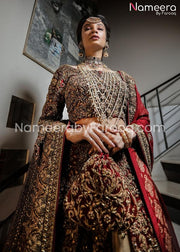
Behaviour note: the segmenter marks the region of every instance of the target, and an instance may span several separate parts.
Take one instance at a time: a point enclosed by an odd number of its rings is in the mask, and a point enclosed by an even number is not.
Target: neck
[[[107,68],[107,66],[102,62],[101,58],[98,58],[94,56],[86,56],[84,59],[84,60],[81,64],[86,66],[87,67],[95,69],[101,68],[102,69]]]
[[[92,57],[99,58],[101,61],[102,57],[102,50],[97,50],[99,51],[89,52],[85,52],[86,57]]]

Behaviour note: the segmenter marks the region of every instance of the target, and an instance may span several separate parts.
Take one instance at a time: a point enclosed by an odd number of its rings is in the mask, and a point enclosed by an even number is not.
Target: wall
[[[36,134],[32,133],[15,133],[14,129],[6,128],[6,125],[11,97],[13,95],[20,97],[36,104],[35,117],[35,123],[37,123],[47,92],[48,86],[52,77],[52,74],[22,54],[28,27],[33,7],[34,0],[30,0],[26,1],[22,0],[8,0],[0,2],[0,28],[1,32],[0,63],[0,131],[1,147],[6,148],[29,148],[31,151],[35,140]]]
[[[160,0],[156,3],[151,0],[131,1],[99,0],[99,13],[103,14],[108,20],[110,24],[112,32],[110,42],[110,56],[107,61],[108,65],[115,69],[120,69],[126,71],[134,77],[136,81],[141,94],[160,84],[180,72],[179,65],[180,67],[180,31],[179,33],[180,16],[177,10],[177,16],[156,16],[155,13],[129,11],[129,3],[131,2],[135,4],[136,1],[139,5],[147,4],[160,4],[177,4],[179,2],[175,0]]]

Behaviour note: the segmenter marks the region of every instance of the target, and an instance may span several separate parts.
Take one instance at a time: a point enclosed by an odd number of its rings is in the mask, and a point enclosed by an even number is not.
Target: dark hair
[[[100,14],[96,15],[87,15],[81,18],[81,20],[79,22],[76,33],[77,37],[77,40],[78,44],[80,43],[82,39],[81,34],[82,29],[83,25],[86,21],[86,19],[93,16],[93,17],[97,17],[101,19],[102,23],[105,25],[106,31],[106,41],[110,42],[109,41],[110,37],[110,28],[108,23],[106,19],[103,15],[99,15]]]

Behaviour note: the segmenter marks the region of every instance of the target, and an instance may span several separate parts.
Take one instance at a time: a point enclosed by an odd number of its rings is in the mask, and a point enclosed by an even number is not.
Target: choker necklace
[[[81,64],[88,66],[87,65],[92,68],[102,67],[107,68],[107,66],[103,63],[101,59],[96,57],[88,56],[87,58],[86,56],[84,60]]]

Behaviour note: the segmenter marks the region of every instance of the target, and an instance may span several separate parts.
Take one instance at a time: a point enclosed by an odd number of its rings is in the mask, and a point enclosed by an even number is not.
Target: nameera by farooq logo
[[[157,5],[147,4],[149,5],[145,4],[146,5],[138,4],[136,1],[134,5],[131,1],[129,4],[129,11],[132,12],[130,11],[141,12],[155,12],[157,16],[164,15],[176,15],[176,5],[159,5],[155,4]]]

